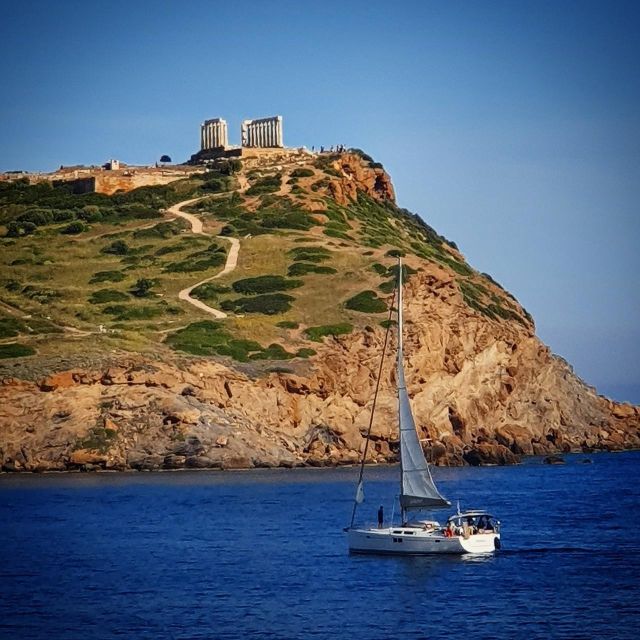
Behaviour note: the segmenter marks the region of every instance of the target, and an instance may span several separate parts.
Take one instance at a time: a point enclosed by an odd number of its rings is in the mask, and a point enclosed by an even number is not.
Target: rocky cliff
[[[370,313],[343,335],[329,335],[319,342],[304,340],[304,323],[289,322],[291,329],[280,330],[282,349],[294,343],[314,346],[315,356],[287,360],[287,366],[265,366],[256,360],[243,364],[223,355],[180,354],[165,345],[96,353],[93,359],[42,354],[35,366],[27,359],[0,367],[0,462],[4,471],[211,468],[352,464],[360,460],[385,333],[383,318]],[[416,419],[428,458],[436,465],[514,463],[523,455],[573,451],[614,450],[640,447],[640,408],[611,402],[579,379],[565,361],[553,355],[535,335],[533,321],[519,304],[490,279],[468,268],[455,248],[438,242],[437,249],[406,251],[409,276],[405,291],[406,373]],[[305,196],[326,194],[327,200],[314,200],[330,214],[334,203],[347,208],[363,194],[382,202],[393,202],[393,188],[386,172],[352,153],[331,158],[327,178],[318,184],[317,175],[307,176],[318,188],[301,190]],[[389,463],[398,457],[393,357],[395,337],[392,332],[390,353],[385,362],[368,461]],[[374,249],[350,244],[355,233],[371,222],[353,218],[347,232],[326,244],[341,259],[341,249],[350,260],[357,251],[364,265],[389,253],[387,245]],[[343,284],[335,275],[327,295],[343,299],[343,291],[362,275],[354,267]],[[340,301],[336,313],[358,316]],[[247,210],[259,210],[259,203],[246,201]],[[272,325],[260,324],[257,331],[268,334]],[[236,329],[248,331],[240,317]],[[398,227],[401,217],[388,223]]]

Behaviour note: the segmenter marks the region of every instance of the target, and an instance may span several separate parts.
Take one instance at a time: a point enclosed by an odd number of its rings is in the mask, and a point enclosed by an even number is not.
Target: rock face
[[[385,331],[378,327],[327,340],[312,360],[309,375],[271,373],[255,379],[214,359],[194,358],[176,363],[123,355],[103,368],[56,371],[38,381],[6,378],[0,387],[0,463],[5,471],[210,468],[234,469],[255,467],[353,464],[360,458]],[[436,465],[512,464],[525,454],[547,455],[571,451],[614,450],[640,447],[640,408],[611,402],[576,377],[567,363],[554,355],[537,339],[530,323],[494,321],[466,306],[449,270],[430,264],[410,278],[405,291],[405,346],[407,382],[417,424],[429,459]],[[395,337],[385,363],[368,456],[369,462],[389,462],[397,459],[396,407],[393,360]]]
[[[388,200],[395,201],[395,195],[390,176],[380,167],[374,167],[366,165],[359,156],[353,153],[342,153],[333,164],[333,168],[338,171],[341,177],[339,180],[332,180],[329,185],[329,190],[332,197],[337,203],[345,205],[356,199],[359,191],[379,200]]]

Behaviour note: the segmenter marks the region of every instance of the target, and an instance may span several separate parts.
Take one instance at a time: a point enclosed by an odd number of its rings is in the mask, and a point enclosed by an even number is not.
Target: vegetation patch
[[[218,299],[219,295],[228,293],[232,290],[228,286],[212,283],[205,283],[200,285],[192,290],[191,295],[193,297],[203,301],[214,301]]]
[[[114,316],[115,321],[135,320],[147,320],[155,318],[163,314],[164,309],[160,306],[134,306],[130,305],[126,306],[122,305],[110,305],[102,309],[103,313]]]
[[[261,351],[255,353],[250,356],[250,359],[255,360],[284,360],[293,358],[296,355],[288,352],[280,345],[276,343],[273,343]]]
[[[137,239],[153,238],[167,239],[175,236],[179,234],[190,226],[186,220],[180,218],[173,221],[161,222],[151,227],[137,230],[133,233],[133,237]]]
[[[324,337],[328,336],[332,336],[334,337],[351,333],[354,329],[353,325],[346,323],[339,323],[337,324],[317,326],[307,328],[304,332],[308,339],[317,342],[321,342]]]
[[[277,191],[281,188],[282,180],[282,175],[279,173],[272,175],[259,178],[246,190],[246,195],[251,196],[260,195],[268,193],[273,193]]]
[[[310,274],[334,274],[338,272],[335,268],[311,263],[301,262],[296,262],[288,267],[288,275],[294,277],[302,276]]]
[[[331,256],[331,251],[321,246],[309,246],[305,247],[295,247],[288,251],[288,255],[292,256],[295,261],[301,261],[319,263],[328,260]]]
[[[284,277],[275,275],[266,275],[238,280],[232,284],[233,290],[237,293],[250,295],[255,294],[269,293],[297,288],[305,284],[300,280],[288,279]]]
[[[275,360],[290,359],[294,356],[279,345],[273,344],[265,349],[258,343],[254,341],[234,339],[222,323],[207,320],[194,323],[169,335],[166,340],[167,344],[178,350],[197,355],[210,355],[228,356],[238,361],[246,362],[252,359],[270,359]]]
[[[37,352],[30,346],[17,343],[12,343],[8,344],[0,344],[0,359],[14,358],[34,355]]]
[[[299,323],[294,321],[281,321],[277,323],[276,322],[276,326],[280,328],[287,329],[296,329],[299,327]]]
[[[103,271],[97,272],[93,275],[89,281],[89,284],[99,283],[106,282],[119,282],[125,279],[125,276],[121,271]]]
[[[19,332],[23,329],[23,323],[16,318],[10,317],[5,318],[0,318],[0,338],[9,338],[18,336]]]
[[[238,313],[261,313],[267,315],[274,315],[286,312],[291,309],[291,303],[295,298],[289,295],[280,293],[273,293],[247,297],[239,298],[222,302],[221,306],[223,310]]]
[[[306,177],[310,177],[314,176],[314,171],[307,168],[302,167],[293,169],[290,174],[292,178]]]
[[[381,313],[387,311],[387,306],[384,301],[380,299],[374,291],[366,290],[352,297],[345,302],[345,307],[352,310],[364,313]]]
[[[120,239],[112,242],[101,249],[101,253],[123,256],[128,254],[130,252],[130,248],[127,243]]]
[[[113,302],[122,302],[128,300],[129,296],[123,292],[111,289],[102,289],[92,293],[88,300],[92,304],[101,304]]]
[[[224,265],[226,261],[226,249],[214,243],[205,249],[191,254],[184,260],[167,264],[164,268],[164,272],[183,272],[204,271],[210,268],[219,267]]]
[[[98,451],[102,453],[106,453],[110,449],[117,437],[117,431],[113,429],[96,426],[90,429],[86,437],[77,441],[73,449],[85,449]]]

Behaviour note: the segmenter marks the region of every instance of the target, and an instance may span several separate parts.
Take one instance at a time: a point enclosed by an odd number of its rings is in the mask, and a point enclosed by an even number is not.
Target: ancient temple
[[[228,145],[228,137],[227,122],[219,118],[207,120],[201,125],[201,151],[216,149],[225,149]]]
[[[272,148],[283,148],[283,137],[282,116],[275,116],[266,118],[251,120],[243,120],[241,127],[241,143],[242,147]]]

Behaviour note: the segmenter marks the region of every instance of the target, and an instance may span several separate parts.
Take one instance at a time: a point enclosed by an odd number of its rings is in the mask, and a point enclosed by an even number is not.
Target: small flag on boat
[[[356,494],[355,500],[357,504],[361,504],[364,500],[364,495],[363,484],[361,480],[358,484]]]

